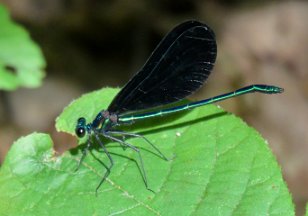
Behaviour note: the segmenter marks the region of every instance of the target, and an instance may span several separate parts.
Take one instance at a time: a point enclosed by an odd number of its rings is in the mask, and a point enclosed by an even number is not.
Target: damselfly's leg
[[[124,151],[125,149],[126,151],[127,146],[125,145],[121,145]],[[125,138],[126,138],[124,134],[122,137],[121,137],[123,142],[125,142]]]
[[[96,189],[96,197],[97,195],[98,190],[102,184],[108,176],[110,173],[110,171],[113,166],[114,165],[113,160],[110,154],[107,150],[104,144],[101,142],[99,137],[98,134],[95,134],[95,137],[97,141],[102,148],[105,153],[107,156],[110,162],[110,167],[106,166],[107,171],[105,173],[102,179],[98,185]]]
[[[146,173],[144,167],[143,161],[139,148],[136,147],[120,139],[109,135],[109,131],[105,132],[104,131],[104,136],[109,139],[117,142],[120,143],[120,144],[132,149],[134,151],[138,153],[139,159],[140,162],[142,175],[146,188],[151,191],[153,192],[155,192],[148,187],[148,186]]]
[[[80,166],[82,163],[84,159],[87,154],[87,152],[88,152],[91,145],[90,137],[87,142],[87,146],[82,150],[82,155],[79,161],[76,170],[75,168],[75,173],[80,167]]]
[[[145,140],[146,142],[147,143],[151,145],[152,147],[153,148],[159,153],[160,157],[167,161],[171,160],[175,157],[169,158],[167,158],[156,146],[145,137],[144,136],[139,134],[126,132],[122,131],[116,131],[112,130],[114,131],[109,131],[106,133],[111,134],[117,135],[116,134],[124,136],[128,136],[141,138]]]

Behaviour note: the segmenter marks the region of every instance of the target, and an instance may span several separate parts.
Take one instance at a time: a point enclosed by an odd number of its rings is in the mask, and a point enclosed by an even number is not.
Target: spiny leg
[[[109,131],[106,133],[111,134],[117,134],[127,136],[136,137],[144,139],[146,142],[147,143],[151,145],[153,149],[154,148],[159,154],[161,158],[162,157],[164,160],[169,161],[173,159],[175,157],[169,158],[167,158],[156,146],[145,137],[144,136],[139,134],[126,132],[122,131],[116,131],[112,130],[114,131]]]
[[[154,193],[156,193],[153,190],[148,187],[147,178],[146,173],[144,167],[142,156],[141,156],[139,148],[136,147],[122,140],[112,136],[108,135],[109,131],[107,132],[105,132],[104,135],[105,137],[117,142],[120,143],[120,144],[130,148],[134,151],[138,153],[139,158],[140,162],[142,175],[146,188]]]
[[[75,168],[75,173],[80,167],[80,166],[82,163],[84,159],[87,154],[87,152],[88,152],[91,145],[91,142],[89,137],[86,148],[85,147],[82,151],[82,155],[79,161],[76,170]]]
[[[95,134],[95,137],[97,141],[102,148],[105,153],[110,161],[110,167],[106,166],[107,171],[105,173],[102,179],[98,185],[96,189],[96,195],[97,197],[98,190],[102,184],[108,176],[110,173],[110,171],[113,166],[114,165],[113,160],[110,154],[107,150],[103,143],[101,142],[99,137],[98,134]]]

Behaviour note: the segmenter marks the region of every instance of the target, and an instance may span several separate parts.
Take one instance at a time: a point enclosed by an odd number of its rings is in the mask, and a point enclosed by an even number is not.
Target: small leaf
[[[111,155],[115,163],[109,176],[99,190],[98,197],[95,196],[95,189],[106,170],[99,160],[106,165],[110,164],[106,155],[95,147],[87,157],[78,171],[74,172],[81,154],[80,147],[57,157],[53,156],[52,141],[48,135],[35,133],[16,141],[9,152],[0,171],[0,212],[5,215],[294,215],[294,207],[288,190],[282,178],[281,171],[267,144],[255,130],[249,127],[240,119],[214,106],[210,105],[179,114],[146,120],[121,129],[141,132],[168,157],[176,156],[171,161],[165,161],[158,157],[155,151],[142,138],[127,139],[127,142],[140,148],[147,175],[149,186],[155,193],[150,192],[146,189],[138,167],[139,162],[138,155],[130,149],[123,150],[118,144],[102,139]],[[100,110],[106,108],[118,90],[105,89],[85,95],[68,106],[57,120],[57,130],[73,133],[76,121],[80,116],[84,116],[90,122]]]
[[[44,75],[43,70],[45,66],[45,62],[44,58],[40,49],[31,39],[27,31],[22,27],[11,20],[7,11],[1,4],[0,7],[0,77],[0,89],[9,90],[13,90],[21,86],[28,87],[37,87],[39,86]]]

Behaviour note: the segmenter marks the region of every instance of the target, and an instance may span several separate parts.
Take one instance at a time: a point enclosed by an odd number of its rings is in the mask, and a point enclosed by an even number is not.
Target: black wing
[[[109,106],[108,110],[113,113],[121,113],[151,108],[178,101],[193,93],[196,90],[201,87],[211,72],[216,59],[217,49],[214,32],[206,25],[196,21],[187,21],[175,27],[171,32],[166,35],[153,52],[145,64],[141,69],[120,91]]]

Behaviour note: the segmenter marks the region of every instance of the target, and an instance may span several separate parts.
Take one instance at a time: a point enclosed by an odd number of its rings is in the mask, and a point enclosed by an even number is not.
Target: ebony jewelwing
[[[149,189],[141,155],[139,149],[121,138],[128,137],[138,137],[142,138],[156,150],[163,159],[168,160],[155,145],[142,135],[138,134],[120,131],[116,130],[115,127],[124,124],[131,124],[136,121],[169,114],[209,104],[248,93],[258,92],[268,94],[274,94],[283,92],[282,88],[269,85],[252,85],[244,87],[232,92],[227,93],[203,100],[169,108],[163,108],[163,105],[174,103],[188,96],[201,87],[212,71],[216,59],[217,51],[217,47],[214,32],[205,24],[195,21],[187,21],[178,25],[163,38],[139,72],[123,87],[113,100],[107,109],[100,112],[92,122],[87,124],[85,118],[82,117],[78,119],[75,131],[77,136],[81,138],[86,134],[88,135],[87,145],[83,152],[77,168],[78,169],[92,144],[91,138],[94,137],[109,159],[110,163],[102,179],[96,189],[96,195],[99,188],[108,176],[113,165],[113,160],[105,145],[100,139],[100,135],[117,142],[123,147],[127,147],[138,153],[140,162],[142,175],[146,188]],[[158,111],[149,111],[149,109],[158,107],[162,109]]]

